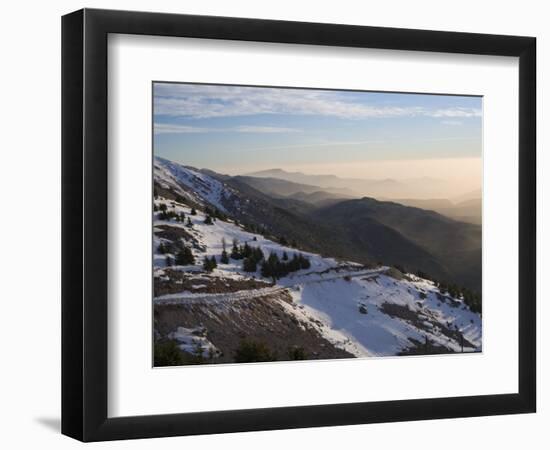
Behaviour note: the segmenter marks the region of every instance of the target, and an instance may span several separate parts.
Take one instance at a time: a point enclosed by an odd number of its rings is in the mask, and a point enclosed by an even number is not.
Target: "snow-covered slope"
[[[166,210],[185,215],[185,221],[159,219],[159,212],[155,212],[154,229],[154,255],[155,279],[170,285],[170,291],[159,293],[154,300],[157,305],[197,305],[204,308],[224,306],[234,313],[234,305],[246,301],[253,308],[257,299],[275,302],[305,330],[318,333],[334,346],[358,357],[469,351],[481,351],[481,316],[470,310],[463,300],[440,292],[432,282],[385,267],[370,269],[349,261],[339,261],[281,245],[260,235],[247,232],[230,220],[215,220],[213,224],[206,224],[204,211],[198,210],[195,216],[186,205],[158,197],[155,201],[156,206],[166,205]],[[273,283],[273,279],[263,278],[259,266],[255,273],[243,272],[243,260],[229,259],[228,264],[221,264],[220,259],[224,244],[229,254],[233,241],[260,248],[265,258],[273,252],[281,259],[285,253],[290,257],[299,252],[310,260],[311,267],[293,272]],[[221,182],[191,169],[165,171],[165,162],[156,162],[156,174],[165,182],[169,184],[174,173],[178,182],[195,189],[204,188],[199,197],[209,199],[210,204],[223,208],[222,199],[231,195]],[[183,266],[174,265],[174,254],[169,251],[160,252],[161,242],[165,247],[175,243],[191,248],[195,259],[195,264]],[[205,257],[215,258],[218,265],[210,274],[201,267]],[[214,348],[217,344],[202,337],[193,344],[201,346],[201,339],[207,343],[204,350]],[[191,345],[188,338],[180,347],[185,350]],[[173,336],[190,335],[187,331],[178,335],[175,328]]]
[[[155,157],[154,162],[154,178],[162,187],[171,188],[183,197],[200,204],[213,206],[223,212],[227,212],[224,203],[231,200],[236,201],[235,193],[222,182],[194,168],[181,165],[159,157]]]

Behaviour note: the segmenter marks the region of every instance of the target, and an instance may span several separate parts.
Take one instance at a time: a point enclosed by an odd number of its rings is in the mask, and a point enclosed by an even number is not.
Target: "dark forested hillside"
[[[432,256],[433,261],[427,261],[421,253],[408,252],[400,255],[393,250],[390,245],[380,245],[382,253],[381,259],[403,257],[401,264],[410,269],[418,269],[426,272],[437,278],[460,284],[480,292],[481,284],[481,226],[455,221],[432,211],[428,211],[418,208],[404,206],[393,202],[383,202],[368,198],[346,201],[315,211],[312,216],[319,220],[323,219],[334,228],[345,228],[351,234],[364,232],[367,224],[375,222],[393,230]],[[366,238],[373,242],[390,238],[386,233],[381,234],[371,230]],[[437,261],[437,267],[432,263]]]

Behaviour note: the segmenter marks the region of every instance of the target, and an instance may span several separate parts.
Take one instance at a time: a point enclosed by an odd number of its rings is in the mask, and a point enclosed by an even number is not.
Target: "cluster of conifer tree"
[[[304,269],[308,269],[311,265],[309,259],[301,254],[294,253],[293,257],[289,261],[288,256],[285,251],[281,260],[275,252],[271,252],[268,258],[264,260],[261,266],[261,270],[262,276],[278,279],[287,275],[292,272]]]
[[[258,259],[259,262],[263,257],[263,253],[259,247],[255,247],[251,246],[247,243],[243,245],[239,246],[237,240],[234,240],[232,249],[231,254],[231,258],[237,260],[244,259],[250,257],[254,257]]]
[[[271,252],[267,259],[265,258],[263,252],[260,247],[250,246],[247,241],[241,246],[236,239],[233,242],[232,249],[230,255],[227,255],[225,239],[222,239],[222,245],[223,249],[220,262],[226,264],[229,262],[229,258],[236,260],[243,260],[243,270],[246,272],[256,272],[258,266],[261,262],[261,270],[262,276],[278,279],[298,270],[311,268],[309,259],[301,254],[296,254],[296,252],[290,260],[287,252],[283,252],[281,259],[275,252]]]
[[[223,221],[227,221],[227,216],[218,209],[216,208],[206,207],[204,210],[206,217],[210,216],[212,218],[218,219]]]
[[[169,220],[173,219],[178,222],[185,222],[185,216],[184,212],[178,213],[172,210],[168,210],[166,204],[163,203],[157,206],[156,203],[153,208],[155,212],[160,211],[158,218],[161,220]]]
[[[195,260],[194,256],[191,249],[185,246],[181,247],[175,254],[175,259],[170,255],[173,250],[170,245],[161,242],[158,247],[158,252],[161,254],[170,254],[166,256],[166,265],[171,267],[174,263],[177,265],[187,265],[194,264]]]
[[[473,312],[482,313],[482,307],[481,296],[467,288],[461,287],[457,285],[452,283],[440,282],[436,282],[437,285],[442,293],[448,293],[453,297],[458,298],[462,297],[464,301],[470,308]]]
[[[482,312],[482,299],[479,294],[469,289],[456,284],[443,281],[438,281],[425,272],[419,270],[415,273],[421,278],[426,279],[434,282],[442,294],[448,293],[451,296],[455,298],[463,298],[465,304],[474,312],[481,314]]]
[[[262,260],[264,256],[262,251],[259,247],[255,247],[251,246],[247,243],[243,245],[239,246],[237,240],[234,240],[232,250],[230,255],[232,259],[239,260],[243,259],[243,270],[247,272],[256,272],[257,268],[257,264]],[[223,252],[222,255],[223,258]]]
[[[243,260],[243,270],[247,272],[256,272],[258,263],[264,258],[263,253],[260,248],[256,247],[250,247],[250,251],[248,252],[248,256],[245,256]]]

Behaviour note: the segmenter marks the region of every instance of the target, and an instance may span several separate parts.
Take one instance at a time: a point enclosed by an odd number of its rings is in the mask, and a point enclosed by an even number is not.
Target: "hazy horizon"
[[[482,99],[478,97],[370,92],[361,92],[168,83],[155,83],[153,91],[154,113],[154,154],[186,165],[213,170],[222,174],[235,175],[278,168],[290,172],[299,172],[312,175],[335,175],[341,178],[356,178],[372,180],[390,179],[402,182],[427,178],[441,181],[433,191],[433,195],[426,193],[416,198],[447,198],[482,188]]]

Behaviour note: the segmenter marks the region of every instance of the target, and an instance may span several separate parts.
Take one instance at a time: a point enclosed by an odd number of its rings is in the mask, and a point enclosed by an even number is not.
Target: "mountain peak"
[[[291,174],[300,174],[297,172],[292,173],[280,168],[269,168],[271,169],[267,169],[246,173],[245,176],[273,176],[279,174],[279,175],[284,174],[290,175]]]

